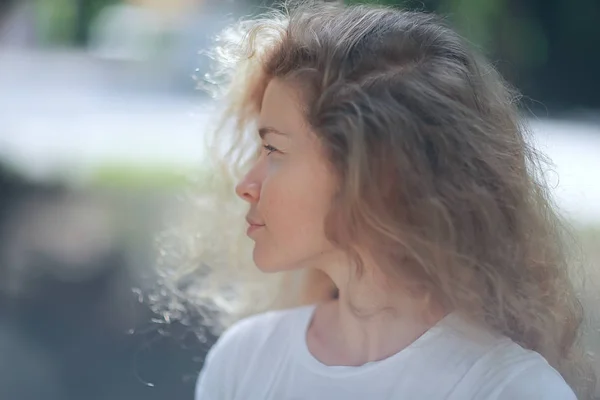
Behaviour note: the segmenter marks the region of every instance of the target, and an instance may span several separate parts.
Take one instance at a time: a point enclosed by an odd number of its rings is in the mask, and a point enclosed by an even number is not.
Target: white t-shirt
[[[309,306],[280,311],[272,311],[242,320],[225,332],[208,354],[196,388],[196,400],[349,400],[426,399],[477,400],[554,399],[576,400],[574,393],[559,374],[537,353],[524,349],[509,339],[469,323],[456,314],[450,314],[405,349],[386,359],[356,367],[327,366],[318,361],[309,351],[305,339],[315,306]]]

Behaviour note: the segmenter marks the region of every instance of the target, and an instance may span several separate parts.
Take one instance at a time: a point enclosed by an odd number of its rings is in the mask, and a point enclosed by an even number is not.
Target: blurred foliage
[[[408,9],[437,12],[447,17],[456,29],[485,54],[508,80],[524,92],[527,98],[539,99],[544,104],[531,102],[527,106],[540,109],[543,113],[546,107],[555,109],[574,108],[600,108],[600,53],[597,48],[600,41],[600,0],[364,0],[345,0],[347,4],[370,3],[403,7]],[[36,2],[40,28],[46,41],[52,43],[85,45],[88,39],[90,23],[98,14],[101,9],[121,0],[31,0]],[[244,6],[246,12],[254,13],[264,11],[266,6],[282,2],[278,0],[230,0]],[[219,0],[203,0],[210,4],[230,4]]]
[[[61,44],[70,42],[75,22],[75,18],[74,8],[70,6],[71,0],[55,0],[51,2],[43,0],[37,0],[36,3],[37,24],[41,32],[40,39],[45,42],[52,44],[57,43]]]
[[[0,23],[6,12],[13,3],[15,1],[11,0],[0,0]]]
[[[122,2],[118,0],[35,0],[38,24],[41,30],[41,39],[49,44],[64,44],[85,45],[88,40],[90,27],[92,26],[92,22],[103,8]]]
[[[483,52],[496,66],[506,78],[522,90],[526,95],[542,100],[546,105],[532,103],[530,108],[561,107],[600,107],[600,80],[597,74],[600,69],[600,53],[597,48],[600,41],[600,1],[596,0],[378,0],[372,1],[346,0],[347,4],[370,3],[402,7],[407,9],[437,12],[447,17],[458,31]]]
[[[140,189],[144,188],[165,189],[173,189],[185,187],[190,184],[191,177],[200,181],[206,180],[205,171],[177,169],[173,167],[156,165],[151,167],[145,166],[137,167],[124,163],[122,164],[108,164],[100,166],[94,170],[88,181],[89,186],[96,188],[117,188]]]

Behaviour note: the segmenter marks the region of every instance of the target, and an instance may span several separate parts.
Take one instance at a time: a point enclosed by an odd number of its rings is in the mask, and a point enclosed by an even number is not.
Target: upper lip
[[[260,226],[264,226],[264,224],[262,223],[260,223],[253,219],[249,217],[246,217],[246,221],[247,221],[249,225]]]

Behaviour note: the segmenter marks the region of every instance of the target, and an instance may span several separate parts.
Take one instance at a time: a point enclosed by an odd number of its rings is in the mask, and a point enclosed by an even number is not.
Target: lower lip
[[[250,235],[256,231],[264,227],[264,225],[250,225],[247,230],[247,235]]]

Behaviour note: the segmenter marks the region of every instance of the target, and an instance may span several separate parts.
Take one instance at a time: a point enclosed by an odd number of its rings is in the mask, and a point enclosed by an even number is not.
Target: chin
[[[279,266],[267,265],[256,262],[255,263],[255,264],[260,271],[268,274],[282,272],[287,270],[286,268],[282,268]]]
[[[261,252],[257,251],[255,247],[253,254],[253,260],[256,266],[261,272],[268,273],[273,273],[294,270],[298,269],[302,267],[302,263],[290,262],[290,260],[284,260],[279,257],[274,257],[274,255],[261,254]]]
[[[261,272],[268,273],[273,273],[286,271],[290,270],[295,269],[294,267],[281,263],[271,261],[258,257],[254,257],[254,262],[256,266]]]

